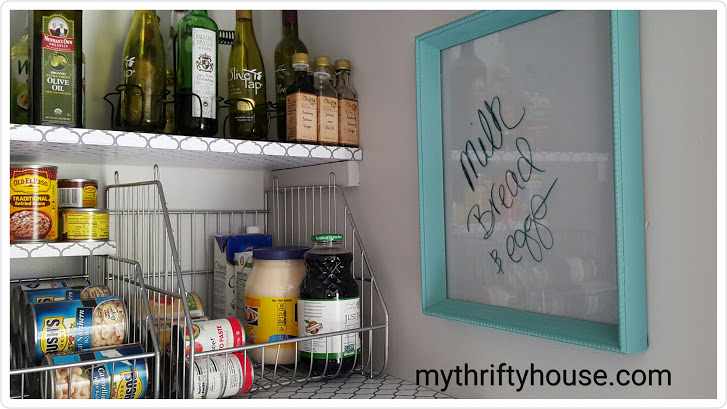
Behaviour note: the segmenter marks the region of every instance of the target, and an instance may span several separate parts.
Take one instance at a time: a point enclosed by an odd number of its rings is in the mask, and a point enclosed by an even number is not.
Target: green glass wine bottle
[[[136,10],[129,33],[127,37],[122,59],[122,84],[126,84],[121,93],[121,125],[123,129],[147,132],[157,132],[163,130],[166,124],[166,119],[164,115],[164,106],[166,83],[166,62],[165,49],[155,10]]]
[[[11,108],[10,113],[10,119],[11,123],[22,124],[29,124],[29,118],[28,114],[30,106],[29,81],[30,62],[28,57],[29,53],[28,48],[28,31],[26,26],[25,32],[20,41],[11,48],[11,65],[10,70],[11,77],[10,94],[11,98],[10,103]]]
[[[262,57],[254,33],[251,10],[236,10],[236,24],[234,40],[230,54],[228,66],[228,76],[229,120],[231,138],[236,139],[261,140],[266,139],[268,127],[267,120],[265,73]]]
[[[29,39],[31,68],[29,78],[31,101],[31,123],[38,125],[49,124],[76,127],[82,127],[82,10],[33,10],[31,15],[32,27],[29,27]]]
[[[218,26],[207,14],[207,10],[190,10],[188,14],[180,20],[178,27],[178,46],[177,79],[175,87],[175,117],[177,132],[182,135],[188,135],[210,137],[216,135],[218,130],[217,109],[217,87],[218,79],[217,74],[218,48],[217,44]]]
[[[292,64],[292,56],[296,53],[308,53],[307,49],[303,42],[298,38],[298,26],[297,11],[293,10],[282,10],[282,25],[283,37],[277,45],[274,53],[275,69],[276,105],[277,133],[279,141],[286,141],[286,108],[285,104],[287,91],[288,86],[293,82],[294,76],[294,70]]]

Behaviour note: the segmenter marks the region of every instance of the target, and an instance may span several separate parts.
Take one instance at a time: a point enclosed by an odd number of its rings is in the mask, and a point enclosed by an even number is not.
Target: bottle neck
[[[337,85],[342,85],[350,87],[350,70],[338,70],[336,74],[337,80]]]
[[[298,72],[302,72],[307,73],[309,70],[309,66],[306,64],[293,64],[293,67],[296,73]]]
[[[191,15],[200,16],[208,16],[207,10],[190,10],[189,12]]]
[[[282,10],[282,23],[283,37],[298,37],[298,28],[297,11],[293,10]]]
[[[254,33],[253,22],[251,19],[243,18],[239,18],[236,20],[235,37],[240,39],[240,35],[248,36],[252,36],[254,39]]]
[[[283,32],[283,37],[286,38],[297,38],[298,36],[298,27],[297,23],[295,24],[283,24],[282,28]]]

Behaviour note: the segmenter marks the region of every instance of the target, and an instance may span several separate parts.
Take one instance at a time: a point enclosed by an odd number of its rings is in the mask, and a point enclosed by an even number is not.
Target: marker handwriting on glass
[[[526,188],[534,173],[545,173],[544,169],[535,164],[530,143],[524,136],[515,137],[516,158],[511,167],[504,172],[504,180],[500,183],[492,183],[489,187],[489,194],[486,203],[474,203],[468,214],[466,223],[467,231],[471,231],[471,225],[480,225],[484,231],[483,240],[489,239],[495,231],[498,216],[506,209],[512,208],[515,204],[514,200],[522,190]],[[473,181],[479,178],[475,160],[483,172],[490,160],[503,146],[503,127],[514,131],[525,118],[526,111],[524,107],[521,116],[511,127],[502,116],[502,102],[499,96],[495,96],[490,103],[484,100],[485,112],[476,110],[484,137],[478,137],[476,142],[479,147],[479,151],[472,140],[467,140],[459,158],[462,171],[470,189],[474,192],[476,187]],[[548,209],[547,200],[559,178],[555,178],[545,195],[535,194],[530,197],[529,214],[525,217],[521,228],[517,229],[505,239],[505,249],[510,261],[517,263],[523,260],[524,248],[535,262],[542,262],[545,250],[553,249],[553,234],[544,222]],[[495,266],[496,274],[504,274],[503,261],[497,249],[492,249],[489,254]]]

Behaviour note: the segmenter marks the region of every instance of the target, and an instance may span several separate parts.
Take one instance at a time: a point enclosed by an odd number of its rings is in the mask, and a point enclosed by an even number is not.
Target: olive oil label
[[[286,98],[287,141],[304,142],[317,142],[317,125],[318,121],[317,114],[317,96],[302,92],[298,92],[287,96]]]
[[[319,95],[317,103],[318,113],[317,111],[318,120],[318,142],[326,144],[338,144],[338,127],[339,123],[338,116],[338,99]]]
[[[350,145],[357,146],[359,142],[358,110],[358,102],[345,99],[340,99],[338,116],[339,122],[339,142],[344,145]]]
[[[200,97],[198,99],[193,95],[192,110],[192,116],[215,119],[216,117],[216,60],[217,56],[215,51],[216,43],[216,36],[214,31],[197,27],[192,27],[192,59],[193,70],[192,81],[192,92]]]
[[[300,315],[298,323],[298,336],[301,337],[360,328],[360,297],[337,300],[298,300],[298,310]],[[350,334],[321,338],[300,342],[301,357],[310,358],[312,353],[313,359],[331,359],[351,357],[361,354],[361,334],[355,332]]]
[[[21,56],[16,56],[11,59],[11,123],[29,123],[28,109],[30,105],[29,86],[29,60],[26,54]]]
[[[42,122],[64,123],[71,124],[75,123],[75,101],[76,95],[75,90],[77,82],[74,56],[75,50],[75,40],[74,21],[57,14],[42,17],[42,30],[41,79],[43,87],[40,105]]]
[[[298,334],[299,325],[297,319],[296,297],[257,297],[246,295],[245,300],[245,333],[250,344],[257,344],[295,338]],[[294,343],[280,345],[280,349],[295,348]],[[279,347],[266,347],[275,350]]]

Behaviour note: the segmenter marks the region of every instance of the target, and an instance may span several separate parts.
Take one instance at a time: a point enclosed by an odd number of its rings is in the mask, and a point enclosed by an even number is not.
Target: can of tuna
[[[58,208],[93,208],[97,207],[98,181],[89,179],[58,179]]]
[[[251,362],[244,353],[238,352],[204,357],[194,361],[193,368],[193,399],[215,399],[228,397],[247,392],[252,385],[254,376]]]
[[[181,358],[189,353],[193,342],[195,353],[206,351],[210,351],[233,347],[244,346],[245,333],[240,322],[235,316],[221,319],[205,321],[196,321],[192,322],[192,326],[194,333],[190,338],[189,329],[184,326],[175,325],[172,331],[175,336],[171,346],[172,355],[175,355],[178,350]],[[176,346],[184,344],[184,354]]]
[[[45,354],[68,351],[79,351],[98,347],[124,344],[128,334],[128,316],[124,302],[117,297],[105,297],[96,299],[64,301],[45,303],[27,304],[27,319],[25,335],[26,347],[26,352],[30,360],[36,362],[40,361]]]
[[[24,324],[28,322],[28,318],[24,315],[27,311],[26,305],[31,303],[52,302],[72,300],[91,299],[111,296],[110,289],[104,285],[97,285],[93,286],[49,288],[24,291],[21,295],[19,314],[17,313],[19,333],[25,332]]]
[[[60,236],[63,240],[74,241],[84,241],[109,240],[109,215],[108,211],[104,209],[88,208],[67,208],[62,210],[60,220]]]
[[[19,318],[17,319],[11,319],[11,329],[17,332],[19,329],[18,324],[20,320],[20,315],[24,313],[25,304],[21,304],[21,295],[24,291],[40,289],[53,288],[88,286],[89,284],[88,280],[84,279],[69,279],[71,280],[57,281],[34,282],[23,284],[19,284],[13,287],[11,293],[11,299],[10,303],[11,309],[11,316]]]
[[[42,373],[40,377],[40,385],[41,397],[45,399],[135,399],[143,398],[147,391],[149,373],[154,373],[147,364],[147,360],[143,358],[132,359],[102,364],[93,364],[61,369],[51,369]],[[127,346],[102,348],[76,353],[63,353],[47,355],[43,358],[41,365],[46,366],[89,361],[142,354],[146,351],[138,344],[132,344]]]

